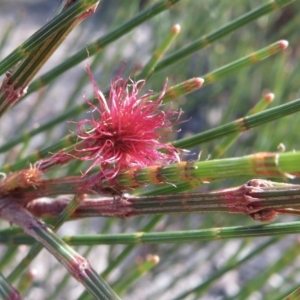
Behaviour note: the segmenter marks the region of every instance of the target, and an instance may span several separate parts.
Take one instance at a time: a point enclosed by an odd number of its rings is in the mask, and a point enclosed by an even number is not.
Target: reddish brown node
[[[276,211],[272,210],[263,210],[250,214],[249,216],[253,218],[254,220],[262,222],[268,222],[272,221],[276,217],[278,213]]]

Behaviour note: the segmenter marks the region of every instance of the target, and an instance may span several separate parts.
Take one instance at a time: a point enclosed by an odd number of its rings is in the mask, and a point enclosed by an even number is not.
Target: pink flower
[[[112,179],[121,171],[125,171],[132,167],[139,168],[161,164],[168,164],[180,161],[178,149],[165,143],[168,135],[173,132],[172,126],[178,122],[181,112],[164,111],[159,108],[162,106],[162,100],[167,86],[165,85],[161,94],[156,100],[152,101],[148,99],[152,94],[151,92],[138,97],[138,95],[145,83],[144,79],[136,82],[129,79],[125,80],[120,77],[120,73],[112,83],[107,100],[96,84],[92,75],[89,65],[87,65],[87,72],[93,85],[95,94],[98,101],[98,106],[85,99],[91,108],[91,119],[86,119],[82,120],[77,123],[77,136],[80,143],[68,153],[62,151],[39,163],[39,168],[44,171],[54,165],[64,164],[75,158],[84,161],[92,161],[91,166],[84,172],[84,176],[92,169],[96,167],[100,167],[100,173],[96,177],[97,180],[105,178]]]
[[[94,81],[90,68],[87,65],[87,71],[94,88],[94,91],[98,100],[99,107],[86,100],[92,108],[92,120],[86,119],[78,122],[78,138],[84,141],[76,148],[77,154],[81,160],[93,161],[91,165],[85,173],[89,172],[93,167],[99,166],[105,178],[113,178],[121,171],[134,167],[139,168],[159,164],[168,164],[180,160],[179,156],[176,149],[170,145],[165,144],[167,135],[172,132],[172,119],[175,115],[177,124],[181,112],[161,111],[162,99],[166,89],[165,85],[160,97],[153,101],[148,100],[151,92],[139,97],[138,94],[145,84],[144,80],[137,81],[125,80],[118,75],[114,82],[112,82],[108,99],[106,99]]]

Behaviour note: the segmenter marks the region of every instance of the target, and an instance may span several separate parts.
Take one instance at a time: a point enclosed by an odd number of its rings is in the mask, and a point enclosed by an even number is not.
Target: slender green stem
[[[43,27],[35,33],[28,39],[22,44],[18,47],[10,54],[0,62],[0,74],[3,74],[15,65],[21,60],[29,55],[34,49],[47,41],[52,35],[56,33],[62,28],[69,25],[73,20],[81,15],[85,11],[90,7],[97,4],[100,0],[82,0],[77,2],[69,8],[54,18]]]
[[[17,203],[11,202],[2,208],[1,212],[1,216],[5,219],[18,225],[28,234],[35,238],[39,242],[64,265],[71,275],[77,280],[83,284],[96,299],[120,299],[103,279],[97,275],[95,271],[91,267],[87,260],[74,251],[72,248],[67,245],[52,231]]]
[[[149,77],[153,71],[160,60],[171,45],[180,32],[180,24],[179,26],[178,24],[173,26],[170,32],[165,38],[161,44],[157,47],[152,56],[148,62],[144,67],[142,71],[138,76],[139,78],[144,79]]]
[[[246,286],[238,293],[232,297],[230,297],[230,300],[237,299],[247,299],[254,290],[261,290],[264,286],[267,278],[269,278],[274,274],[279,274],[283,271],[282,268],[289,265],[293,263],[298,255],[299,246],[298,242],[294,242],[291,246],[284,250],[284,254],[275,261],[273,261],[271,265],[267,268],[263,270],[258,274],[250,280],[248,281]],[[273,297],[269,299],[275,299]],[[228,298],[225,300],[229,300]]]
[[[171,165],[163,166],[155,166],[124,173],[116,176],[113,181],[107,180],[101,181],[101,188],[114,186],[115,187],[119,186],[127,189],[130,187],[139,187],[144,185],[153,184],[172,183],[174,184],[182,182],[208,182],[219,179],[239,177],[278,177],[293,178],[299,176],[299,166],[300,152],[272,153],[264,152],[246,156],[224,159],[220,159],[197,162],[183,162]]]
[[[126,190],[151,184],[156,184],[171,183],[176,184],[182,182],[189,182],[191,187],[194,181],[197,185],[200,182],[208,182],[219,179],[239,177],[270,177],[291,178],[298,177],[300,173],[298,162],[300,158],[300,152],[273,153],[263,152],[241,157],[192,162],[184,161],[179,163],[163,166],[154,166],[125,172],[118,175],[113,180],[104,179],[93,186],[93,189],[102,192],[107,188],[113,188],[122,190]],[[22,194],[25,200],[28,198],[35,198],[39,195],[50,196],[59,193],[72,193],[76,192],[86,184],[90,179],[89,177],[82,178],[78,177],[67,177],[64,179],[40,181],[44,184],[35,190],[31,189]]]
[[[84,109],[90,108],[88,103],[84,103],[84,104],[77,106],[67,113],[55,118],[51,121],[34,129],[29,132],[23,134],[23,135],[13,139],[7,143],[0,147],[0,153],[8,150],[14,146],[21,142],[25,142],[29,141],[31,137],[35,136],[35,135],[44,131],[65,120],[67,115],[70,117],[75,114],[79,114]],[[170,100],[187,94],[199,89],[203,84],[204,80],[201,78],[192,78],[177,85],[168,88],[163,99],[164,102],[170,101]],[[24,166],[24,161],[30,161],[45,157],[45,154],[57,151],[61,149],[60,147],[67,147],[73,144],[76,140],[76,135],[71,134],[67,136],[56,144],[44,150],[35,153],[23,160],[19,160],[16,166],[20,164],[21,168]],[[149,97],[149,99],[155,99],[159,97],[159,93],[154,96]],[[17,169],[11,169],[12,171]]]
[[[28,93],[34,92],[38,89],[47,84],[55,78],[76,65],[86,59],[87,53],[91,56],[101,51],[108,45],[124,35],[128,32],[132,30],[142,23],[160,13],[170,8],[181,0],[162,0],[136,15],[136,16],[105,35],[94,42],[89,44],[83,49],[79,51],[72,56],[64,62],[59,65],[37,79],[31,84],[28,90]]]
[[[12,300],[10,299],[20,300],[22,299],[21,295],[19,293],[16,289],[11,286],[4,276],[0,272],[0,297],[3,299]]]
[[[279,41],[247,56],[224,66],[203,76],[203,78],[192,78],[172,87],[168,88],[163,98],[165,103],[175,99],[180,96],[188,94],[198,89],[202,86],[211,83],[240,69],[266,58],[283,50],[287,47],[287,41]],[[20,142],[24,141],[50,127],[79,113],[88,108],[87,103],[84,103],[63,114],[49,122],[19,137],[14,139],[1,147],[0,148],[0,152],[6,151]],[[243,119],[230,123],[213,130],[221,130],[217,137],[236,132],[241,132],[241,126],[244,131],[248,128],[240,124],[245,119]],[[17,165],[12,167],[11,171],[14,171],[18,169],[18,165],[22,168],[24,167],[24,163],[29,161],[32,162],[38,158],[43,158],[42,154],[37,153],[32,156],[18,162]],[[203,135],[207,135],[213,139],[215,138],[214,134],[211,134],[211,130],[204,133],[196,135],[191,138],[196,140]],[[186,139],[174,143],[176,147],[187,148],[190,146],[181,145],[181,143],[185,143]],[[150,99],[154,99],[160,96],[159,92],[151,96]],[[61,144],[63,148],[70,144],[66,143]],[[52,149],[46,150],[46,153],[52,151],[52,152],[57,151]],[[53,148],[58,149],[59,145],[54,145]],[[294,112],[294,107],[291,111],[290,113]],[[257,126],[262,123],[257,124],[252,126]],[[0,170],[6,172],[6,169]],[[286,115],[283,111],[282,115]],[[278,118],[282,117],[278,114]],[[68,135],[65,139],[69,139]],[[227,130],[231,130],[228,133]],[[180,146],[176,145],[179,143]]]
[[[4,254],[2,255],[0,263],[0,270],[3,270],[4,268],[9,266],[15,258],[15,256],[18,250],[18,248],[13,246],[14,247],[7,247],[7,248]]]
[[[34,270],[30,270],[30,267],[28,271],[24,273],[22,277],[18,283],[17,287],[18,291],[22,294],[25,294],[32,286],[34,282],[36,275],[37,275],[35,271]]]
[[[141,232],[129,234],[120,234],[92,235],[88,236],[84,235],[80,236],[66,237],[64,239],[69,245],[81,245],[86,244],[90,245],[109,244],[154,244],[177,243],[182,243],[217,240],[224,239],[242,238],[258,236],[287,235],[285,234],[296,234],[300,232],[300,222],[293,222],[289,223],[268,224],[253,226],[247,226],[227,227],[195,230],[168,232],[146,233]]]
[[[141,262],[137,262],[137,265],[133,267],[133,269],[128,272],[125,277],[124,277],[114,285],[113,284],[113,288],[117,294],[122,294],[127,290],[131,287],[130,286],[142,276],[150,271],[159,261],[159,257],[155,255],[151,255],[147,256],[145,261]]]
[[[215,147],[213,151],[210,156],[213,159],[222,156],[226,151],[236,140],[240,135],[239,133],[234,133],[230,135],[229,135]],[[269,93],[265,95],[264,95],[262,99],[261,98],[254,107],[249,111],[247,115],[252,115],[256,113],[258,113],[262,111],[273,101],[274,95],[274,94]]]
[[[114,234],[106,234],[86,235],[66,236],[62,238],[68,245],[78,246],[89,245],[135,245],[152,244],[183,243],[206,241],[241,238],[271,236],[293,234],[298,234],[300,231],[300,221],[295,222],[278,223],[249,226],[240,226],[216,228],[212,228],[196,230],[171,231],[165,232],[153,232],[149,233],[145,232]],[[8,232],[0,235],[0,242],[5,244],[9,242],[16,245],[23,244],[30,245],[35,242],[33,239],[25,235],[19,234],[16,236],[9,236],[12,235]]]
[[[0,47],[0,56],[3,49],[4,47],[7,43],[12,34],[14,28],[18,28],[20,18],[17,22],[18,23],[12,22],[8,23],[5,29],[1,29],[3,30],[2,36],[1,34]]]
[[[101,275],[104,279],[108,277],[108,276],[117,266],[121,264],[130,253],[135,249],[135,245],[128,245],[115,259],[110,262],[110,263],[102,273]],[[142,231],[149,231],[153,229],[158,223],[161,220],[162,216],[154,216],[142,229]],[[88,299],[88,295],[87,291],[84,291],[77,300],[84,300]]]
[[[169,8],[180,0],[164,0],[157,3],[145,10],[129,21],[115,29],[93,43],[90,44],[85,48],[79,51],[63,63],[45,74],[32,83],[29,88],[28,93],[35,91],[45,85],[64,72],[73,67],[85,59],[86,59],[86,52],[88,49],[89,54],[92,55],[101,51],[110,43],[123,35],[145,21],[151,18],[155,15]],[[156,66],[155,71],[158,71],[186,56],[206,46],[214,41],[260,17],[284,6],[292,2],[294,0],[275,0],[252,11],[242,16],[225,26],[216,30],[210,34],[204,37],[196,43],[196,46],[192,45],[187,49],[184,49],[174,57],[172,56],[164,60]]]
[[[32,261],[38,254],[43,248],[41,244],[35,244],[26,256],[11,273],[8,278],[10,282],[12,282],[16,280],[25,270]],[[74,212],[79,205],[82,199],[82,196],[75,196],[73,199],[65,208],[59,215],[54,224],[53,231],[57,231],[61,226]]]
[[[211,72],[201,76],[204,81],[203,86],[210,84],[235,72],[251,65],[252,64],[257,63],[263,60],[284,50],[288,47],[288,42],[284,40],[280,40],[268,46],[250,54],[240,59],[219,68]],[[188,88],[187,87],[179,89],[177,86],[168,89],[165,94],[163,98],[163,102],[168,102],[177,98],[183,94],[187,94],[192,92],[196,90],[200,87]],[[159,95],[159,93],[152,95],[150,99],[156,99]],[[183,85],[183,83],[179,85]]]
[[[57,143],[42,150],[38,150],[33,153],[29,156],[23,159],[19,159],[16,163],[12,165],[10,164],[4,165],[2,169],[1,167],[1,172],[6,172],[15,171],[28,167],[30,163],[34,163],[40,159],[44,158],[59,151],[60,150],[66,150],[67,147],[70,147],[70,145],[74,145],[77,141],[77,137],[74,135],[70,134],[59,141]]]
[[[72,22],[65,26],[60,30],[48,38],[43,44],[36,47],[33,52],[29,54],[13,72],[4,82],[1,88],[0,99],[0,116],[2,115],[18,101],[24,94],[27,86],[31,80],[67,36],[73,28],[77,25],[84,19],[94,13],[98,3],[86,6],[82,14],[73,19]],[[68,1],[63,9],[67,9],[71,2]]]
[[[190,148],[215,139],[231,134],[235,133],[239,133],[272,121],[297,112],[300,110],[300,99],[271,108],[259,113],[245,117],[229,123],[201,133],[192,136],[192,137],[179,140],[172,143],[175,147],[182,148]]]
[[[184,48],[177,51],[168,57],[162,60],[157,66],[154,72],[157,72],[178,61],[203,48],[208,46],[217,40],[223,37],[241,27],[258,18],[282,7],[294,1],[292,0],[276,0],[259,7],[241,16],[235,20],[216,30],[202,37],[198,40],[189,45]]]
[[[274,243],[279,239],[273,238],[262,244],[257,247],[244,257],[236,261],[236,260],[230,263],[216,271],[216,272],[206,280],[197,286],[182,293],[175,298],[173,298],[174,300],[185,299],[191,294],[196,294],[198,298],[202,293],[206,291],[209,286],[217,279],[219,278],[226,273],[234,269],[236,269],[260,253]],[[239,298],[242,299],[247,299],[245,298]]]

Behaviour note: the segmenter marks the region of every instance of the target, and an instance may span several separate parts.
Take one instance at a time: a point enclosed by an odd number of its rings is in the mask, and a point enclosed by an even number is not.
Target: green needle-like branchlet
[[[259,62],[265,59],[286,49],[288,45],[288,41],[281,40],[264,48],[233,62],[226,65],[213,71],[198,78],[191,79],[172,87],[168,88],[163,98],[164,103],[169,102],[181,96],[186,95],[190,93],[195,91],[201,87],[212,83],[233,73],[243,68],[250,66],[251,64]],[[156,99],[159,95],[158,93],[151,96],[150,99]]]
[[[74,135],[68,135],[68,136],[62,139],[58,142],[52,146],[50,146],[42,150],[38,150],[36,151],[28,157],[24,159],[20,159],[16,164],[12,165],[6,165],[3,167],[3,171],[6,172],[20,170],[20,169],[28,167],[28,163],[35,162],[42,158],[49,156],[51,154],[75,144],[77,139],[78,138]]]
[[[285,235],[300,233],[300,222],[265,224],[258,226],[248,226],[255,221],[269,221],[278,216],[276,220],[286,222],[286,217],[300,217],[299,185],[251,178],[278,178],[285,182],[300,176],[300,153],[297,148],[298,116],[300,101],[297,97],[298,54],[295,50],[297,3],[293,4],[273,14],[269,13],[292,2],[292,0],[272,0],[257,8],[251,3],[228,6],[228,1],[196,4],[178,0],[159,0],[153,5],[147,1],[122,5],[100,6],[99,17],[83,24],[82,30],[70,44],[73,55],[32,83],[28,94],[46,85],[54,79],[64,80],[60,75],[88,57],[101,52],[94,67],[96,80],[101,87],[108,84],[116,74],[115,64],[125,59],[130,67],[134,64],[139,71],[146,60],[141,56],[159,44],[141,75],[148,78],[147,87],[163,86],[168,76],[172,82],[181,82],[165,90],[164,103],[182,98],[168,106],[182,108],[189,116],[182,116],[181,120],[192,118],[191,123],[178,124],[183,130],[181,140],[171,140],[168,145],[186,149],[200,146],[205,157],[194,161],[183,155],[181,163],[162,162],[151,167],[121,168],[115,178],[106,177],[101,173],[114,166],[114,161],[105,166],[91,168],[91,174],[83,173],[94,161],[83,162],[77,155],[82,138],[75,132],[60,140],[53,140],[59,131],[61,136],[66,134],[56,125],[68,120],[78,122],[78,131],[98,133],[87,125],[89,116],[75,117],[86,112],[90,105],[82,102],[74,108],[75,100],[85,87],[77,80],[75,89],[66,83],[61,93],[50,96],[63,102],[64,108],[52,118],[36,104],[47,105],[48,95],[43,91],[27,103],[13,109],[3,120],[3,134],[0,150],[2,159],[0,185],[0,217],[18,227],[4,225],[6,229],[0,229],[0,243],[7,247],[1,256],[0,295],[6,298],[19,298],[10,283],[19,278],[18,292],[30,297],[37,285],[33,279],[26,280],[24,270],[32,265],[31,261],[43,246],[51,255],[65,266],[65,275],[56,269],[58,264],[48,266],[49,281],[55,281],[55,287],[48,288],[48,277],[44,283],[46,297],[53,299],[71,291],[66,278],[75,278],[86,288],[78,299],[90,299],[91,295],[98,299],[118,299],[116,292],[135,298],[137,291],[145,286],[144,271],[155,280],[148,284],[154,298],[164,298],[169,291],[183,287],[173,297],[179,299],[189,297],[199,298],[214,291],[216,281],[232,270],[237,271],[251,263],[250,259],[264,255],[263,251],[282,252],[274,262],[263,262],[261,271],[240,286],[236,293],[230,293],[230,299],[249,298],[254,291],[262,298],[279,300],[286,296],[297,300],[297,271],[293,264],[297,256],[296,235],[281,241]],[[96,0],[62,0],[53,20],[0,62],[0,73],[7,73],[2,92],[7,88],[18,91],[18,101],[33,76],[79,17],[91,6],[96,5]],[[244,57],[257,45],[266,45],[282,38],[288,38],[292,48],[257,71],[254,67],[235,78],[229,75],[285,49],[288,43],[280,41]],[[66,220],[99,217],[93,224],[93,235],[85,222],[80,223],[78,235],[59,237],[55,232]],[[100,278],[93,269],[98,257],[89,264],[85,258],[97,245],[108,245],[108,254],[103,257],[107,264]],[[183,29],[177,43],[178,47],[165,58],[166,50],[175,35],[162,36],[162,32],[179,21]],[[139,245],[153,245],[162,262],[153,268],[155,261],[138,261],[135,256],[141,254]],[[262,101],[245,116],[245,112],[259,97],[259,93],[270,88],[278,97],[270,110]],[[228,158],[218,159],[235,139],[245,131],[274,120],[277,122],[262,126],[257,135],[245,133]],[[20,245],[32,245],[28,255],[20,262],[16,261]],[[171,279],[165,286],[156,288],[155,283],[162,271]],[[9,29],[2,34],[1,50],[5,51],[12,37]],[[204,264],[211,267],[201,280],[186,286],[187,278],[199,278]],[[160,71],[189,56],[187,63],[164,74]],[[235,188],[224,188],[223,183],[244,179],[249,182]],[[0,116],[13,105],[0,96]],[[230,45],[225,43],[214,44],[217,40],[232,33]],[[200,62],[195,51],[213,44],[210,51],[205,50]],[[89,34],[96,36],[99,29],[104,31],[103,37],[91,43]],[[72,249],[83,245],[86,250],[83,258]],[[73,82],[85,75],[73,73],[67,79]],[[213,84],[187,97],[182,97],[198,89],[203,84]],[[273,279],[273,273],[284,276],[283,284]],[[121,37],[121,46],[105,48]],[[129,46],[138,46],[136,55],[128,53]],[[66,150],[71,161],[58,159]],[[176,261],[183,265],[183,269],[175,272]],[[56,92],[57,81],[46,90]],[[277,236],[262,242],[258,238],[263,236]],[[153,246],[145,246],[142,251],[152,253]],[[224,137],[216,149],[211,149],[218,141],[212,140]],[[205,183],[202,192],[190,192]],[[60,13],[65,4],[72,5],[64,13]],[[293,114],[288,124],[281,118]],[[40,172],[38,180],[27,175]],[[25,108],[27,104],[34,108],[26,114]],[[146,35],[139,41],[140,28]],[[219,265],[225,250],[227,259]],[[247,29],[240,27],[255,20]],[[14,271],[7,277],[7,267]],[[194,74],[196,64],[201,73]],[[225,227],[229,223],[243,226]],[[108,280],[113,288],[109,287],[103,279]],[[63,99],[65,94],[71,95],[69,99]],[[103,152],[98,152],[100,163]],[[72,202],[69,195],[76,195]],[[152,94],[153,99],[161,94]],[[213,129],[204,132],[204,127]],[[56,278],[57,271],[62,279]],[[33,139],[39,132],[43,134]]]
[[[223,155],[228,148],[234,143],[239,136],[241,134],[237,133],[232,133],[234,134],[229,135],[222,141],[218,144],[210,155],[211,159],[217,158]],[[264,110],[273,101],[274,95],[275,94],[269,93],[265,95],[264,95],[262,99],[251,109],[247,115],[252,115],[256,113],[258,113]]]
[[[12,22],[10,23],[9,23],[5,29],[0,42],[0,55],[3,50],[4,47],[7,43],[11,37],[13,30],[13,29],[19,25],[17,21],[17,23]]]
[[[20,61],[24,58],[28,56],[37,47],[46,42],[52,35],[56,33],[64,27],[67,26],[74,21],[74,19],[78,17],[90,7],[97,4],[100,0],[83,0],[79,1],[76,1],[74,5],[73,5],[65,11],[58,15],[33,35],[17,48],[10,54],[0,62],[0,74],[4,73],[14,66]]]
[[[164,59],[155,67],[155,73],[178,61],[203,48],[208,46],[217,40],[254,20],[258,18],[282,7],[294,1],[292,0],[276,0],[270,2],[247,13],[241,16],[235,20],[221,28],[219,28],[212,32],[204,36],[198,40],[189,45],[184,48],[177,51],[175,53]]]
[[[107,180],[103,180],[100,184],[101,187],[112,187],[110,186],[120,187],[125,189],[152,184],[172,183],[175,184],[181,182],[207,182],[220,179],[242,177],[261,177],[294,178],[299,176],[299,166],[300,152],[273,153],[263,152],[241,157],[192,162],[185,162],[164,166],[155,166],[138,170],[134,170],[116,176],[113,181]]]
[[[10,282],[12,282],[16,280],[24,271],[43,248],[44,247],[40,244],[35,244],[30,251],[26,256],[17,266],[11,273],[8,278]],[[81,200],[82,200],[82,196],[77,196],[74,197],[74,198],[59,215],[57,219],[56,219],[53,227],[53,231],[57,231],[62,225],[74,212],[79,205]]]
[[[67,36],[73,28],[83,20],[95,12],[98,3],[86,7],[82,14],[78,16],[57,32],[48,38],[43,44],[36,47],[34,49],[15,69],[12,74],[7,77],[4,81],[0,89],[0,116],[4,114],[7,110],[17,103],[24,94],[31,80],[57,48]],[[62,7],[65,9],[71,4],[68,2],[66,7]]]
[[[190,148],[215,139],[234,133],[239,133],[250,129],[251,128],[262,125],[262,124],[281,118],[290,114],[291,113],[297,113],[300,109],[300,99],[295,100],[295,101],[281,105],[275,107],[256,114],[244,117],[235,121],[195,135],[193,137],[180,140],[176,141],[172,143],[175,147],[184,148]]]
[[[247,226],[227,227],[185,231],[172,232],[142,233],[144,232],[129,234],[122,234],[79,236],[66,237],[64,240],[71,245],[82,245],[82,241],[88,244],[92,243],[97,244],[154,244],[177,243],[181,243],[224,239],[260,236],[267,236],[289,234],[296,234],[300,232],[300,222],[292,222],[288,223],[281,223],[252,226]]]
[[[287,47],[287,41],[280,41],[231,63],[203,76],[204,80],[204,85],[211,83],[228,75],[255,62],[258,62],[266,58],[283,50]],[[0,148],[0,152],[6,151],[17,144],[28,139],[33,136],[60,122],[80,113],[89,106],[85,103],[74,108],[70,111],[62,114],[58,117],[36,129],[34,129],[20,137],[14,139],[1,147]],[[190,93],[200,88],[203,84],[203,78],[193,78],[170,88],[166,92],[162,101],[167,102],[173,100],[179,97]],[[232,131],[236,126],[235,130],[240,133],[240,125],[231,123],[221,127],[221,136],[236,132],[227,132],[228,126]],[[30,163],[35,156],[35,159],[44,157],[41,152],[32,155],[32,158],[26,158]],[[188,145],[181,145],[182,141],[179,141],[173,144],[177,147],[186,148],[193,147]],[[53,152],[60,147],[58,145],[54,145],[46,151]],[[210,131],[206,131],[204,135],[211,137],[212,139],[216,138]],[[160,94],[156,94],[150,97],[150,99],[156,99]],[[191,139],[196,139],[204,134],[200,134],[195,136]],[[25,166],[22,162],[18,164],[21,168]],[[68,143],[63,143],[63,147],[67,147]],[[12,167],[12,171],[17,169]],[[212,130],[218,130],[217,128]],[[69,137],[65,138],[69,140]],[[1,170],[5,172],[5,169]]]
[[[12,287],[2,274],[1,272],[0,274],[0,295],[2,299],[12,299],[21,300],[22,298],[18,291]]]
[[[113,260],[112,260],[102,273],[101,276],[102,278],[106,279],[112,271],[122,263],[134,249],[136,247],[133,245],[129,245]],[[162,218],[162,216],[154,216],[142,229],[143,232],[147,232],[155,228],[155,227]],[[78,300],[84,300],[88,299],[88,295],[89,296],[87,291],[85,291],[79,296]]]
[[[147,232],[113,234],[102,234],[80,235],[66,236],[61,239],[71,246],[94,245],[115,245],[119,244],[124,245],[159,244],[176,243],[198,242],[229,239],[234,239],[256,237],[285,235],[290,234],[300,234],[300,221],[294,222],[278,223],[250,226],[239,226],[193,230],[178,231],[156,232],[147,233]],[[18,235],[14,238],[13,236],[1,234],[0,241],[1,243],[10,241],[16,245],[21,244],[31,245],[35,241],[31,238],[23,235]]]
[[[298,254],[299,244],[295,241],[291,246],[284,250],[284,255],[279,258],[275,261],[266,269],[261,271],[258,275],[251,279],[248,283],[248,288],[241,289],[240,292],[235,295],[230,299],[247,299],[253,291],[253,289],[257,290],[261,290],[264,287],[265,283],[265,278],[269,278],[274,274],[280,274],[282,267],[287,265],[292,264],[295,258]],[[274,299],[274,297],[271,298]]]
[[[0,153],[6,152],[8,150],[14,146],[22,142],[26,143],[27,142],[34,136],[42,132],[47,130],[61,122],[65,121],[67,117],[66,118],[66,114],[63,114],[44,124],[28,132],[23,133],[23,135],[19,137],[13,139],[9,142],[1,146],[0,147]],[[78,106],[68,112],[68,113],[70,115],[70,119],[75,113],[75,115],[81,113],[83,109],[88,109],[89,105],[86,103],[82,104],[84,105]],[[48,150],[49,152],[54,151],[58,151],[53,149],[52,145]],[[59,150],[62,145],[58,146],[57,144]],[[37,158],[38,160],[39,156],[37,153]],[[65,144],[62,146],[65,147]],[[74,141],[72,142],[75,142],[75,138]]]
[[[112,286],[118,295],[122,294],[127,290],[129,289],[132,284],[145,274],[149,272],[159,261],[159,257],[155,255],[148,255],[145,260],[145,261],[141,262],[137,262],[137,265],[132,268],[122,280],[118,282],[114,285],[112,285]]]
[[[191,294],[196,294],[198,298],[199,296],[205,292],[205,291],[215,280],[219,278],[226,273],[237,268],[256,256],[271,245],[275,243],[278,239],[274,238],[273,238],[263,244],[258,246],[248,254],[244,257],[236,261],[234,261],[226,265],[215,272],[213,276],[210,277],[206,280],[197,286],[177,296],[174,300],[184,299],[190,295]],[[242,299],[247,299],[245,298],[239,298]]]
[[[159,45],[148,62],[144,67],[142,71],[138,76],[139,78],[144,79],[148,78],[151,74],[155,68],[155,67],[161,59],[165,53],[171,45],[174,40],[178,35],[180,32],[180,25],[177,24],[172,27],[171,31],[168,36],[166,36],[162,43]]]
[[[108,45],[124,35],[128,32],[135,28],[142,23],[160,13],[170,8],[181,0],[163,0],[156,3],[145,10],[141,12],[133,18],[118,27],[111,32],[108,33],[94,42],[89,44],[83,49],[79,51],[72,56],[67,60],[58,66],[34,81],[30,86],[28,90],[28,94],[44,86],[55,78],[76,65],[87,58],[87,52],[91,56],[101,51]]]
[[[57,236],[54,232],[47,227],[40,221],[23,208],[19,204],[12,202],[3,207],[1,211],[1,216],[7,220],[16,224],[22,228],[25,232],[33,237],[45,247],[51,254],[55,256],[58,261],[62,263],[73,277],[84,285],[96,299],[119,299],[115,293],[102,278],[97,275],[90,265],[87,260],[82,257]]]
[[[205,84],[209,84],[226,76],[233,72],[242,68],[258,62],[263,60],[286,49],[288,46],[288,42],[284,40],[279,41],[274,43],[264,48],[244,57],[240,59],[222,67],[214,71],[203,76]]]
[[[75,54],[62,64],[42,76],[29,86],[28,94],[47,84],[59,75],[66,71],[85,59],[87,50],[91,56],[92,55],[100,51],[110,43],[134,28],[135,27],[150,18],[164,10],[168,9],[175,4],[180,0],[164,0],[150,7],[128,22],[122,25],[106,35]],[[270,13],[272,11],[280,8],[292,2],[294,0],[275,0],[252,11],[240,17],[236,20],[223,27],[216,30],[212,33],[204,37],[194,45],[190,45],[188,49],[184,49],[175,55],[164,60],[156,65],[155,72],[160,70],[184,57],[193,53],[231,32],[266,14]]]

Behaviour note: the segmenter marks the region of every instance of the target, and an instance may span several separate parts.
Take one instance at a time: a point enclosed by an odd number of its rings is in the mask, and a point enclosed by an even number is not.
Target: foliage
[[[61,2],[47,22],[30,37],[27,25],[36,12],[31,5],[15,24],[6,23],[1,33],[0,69],[3,79],[0,94],[1,133],[0,142],[1,161],[0,202],[1,229],[0,294],[4,299],[61,299],[130,299],[284,299],[298,299],[298,241],[296,235],[300,229],[297,217],[300,213],[298,179],[300,172],[297,132],[300,111],[297,18],[299,3],[288,0],[261,1],[202,1],[180,0],[142,1],[105,1],[89,0],[66,1]],[[161,138],[166,132],[171,139],[170,144]],[[14,37],[22,35],[18,45],[13,45]],[[44,246],[48,251],[35,258]],[[119,134],[117,141],[111,138],[115,131]],[[139,86],[140,79],[147,79],[145,85]],[[118,143],[122,137],[121,146],[107,147]],[[87,62],[92,69],[86,72]],[[127,125],[125,135],[122,126]]]

